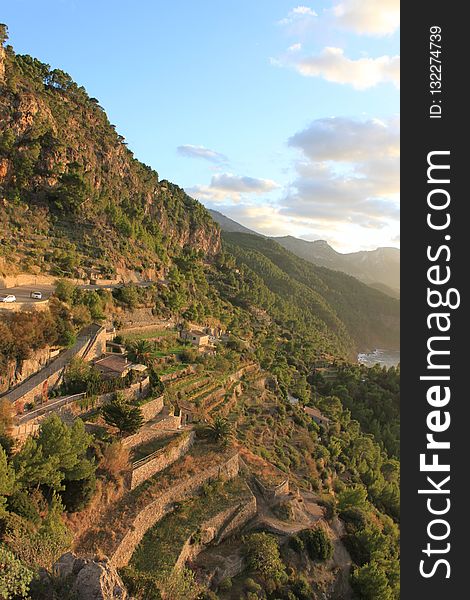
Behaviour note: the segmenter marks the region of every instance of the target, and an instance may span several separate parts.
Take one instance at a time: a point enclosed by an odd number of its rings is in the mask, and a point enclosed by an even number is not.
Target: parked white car
[[[11,294],[9,295],[8,295],[0,297],[0,302],[9,303],[16,302],[16,296],[15,296]]]
[[[42,299],[42,292],[38,291],[32,291],[30,295],[31,298],[34,299]]]

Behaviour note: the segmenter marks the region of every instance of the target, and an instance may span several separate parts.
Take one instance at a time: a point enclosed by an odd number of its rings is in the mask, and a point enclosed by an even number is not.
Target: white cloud
[[[399,0],[344,0],[333,7],[333,13],[338,23],[342,26],[359,34],[382,36],[391,34],[398,29],[400,21],[400,5]]]
[[[379,156],[398,156],[400,147],[399,130],[399,118],[395,117],[385,121],[376,119],[362,120],[357,120],[349,118],[334,117],[315,120],[305,129],[297,133],[287,141],[290,146],[301,149],[308,158],[314,161],[358,161]]]
[[[191,145],[182,145],[177,147],[177,152],[181,155],[190,158],[197,158],[207,160],[214,163],[226,163],[228,160],[226,156],[222,154],[210,149],[203,146]]]
[[[313,18],[318,16],[316,12],[312,8],[305,6],[298,6],[289,11],[287,16],[279,21],[279,25],[289,25],[297,21],[306,20],[313,17]]]
[[[386,55],[375,58],[364,57],[357,59],[352,59],[346,56],[343,49],[335,47],[326,47],[317,55],[301,57],[297,56],[287,55],[279,60],[271,60],[272,63],[281,66],[290,66],[302,75],[310,77],[321,77],[330,82],[352,85],[356,89],[363,90],[374,86],[380,83],[391,83],[399,88],[399,79],[400,57]]]
[[[312,8],[304,6],[299,6],[294,8],[291,12],[293,13],[291,14],[307,15],[315,17],[317,16],[317,14]]]
[[[328,224],[337,228],[346,223],[365,229],[397,228],[399,215],[399,121],[396,117],[383,121],[372,119],[361,121],[345,118],[319,119],[290,138],[289,145],[302,151],[304,159],[296,165],[297,176],[290,186],[281,202],[280,214],[293,218],[310,220],[314,229]]]
[[[189,194],[199,199],[218,201],[222,201],[228,199],[239,202],[243,194],[251,194],[258,195],[265,194],[280,187],[277,183],[268,179],[255,178],[247,176],[240,176],[228,173],[222,173],[212,176],[210,185],[197,185],[187,190]]]

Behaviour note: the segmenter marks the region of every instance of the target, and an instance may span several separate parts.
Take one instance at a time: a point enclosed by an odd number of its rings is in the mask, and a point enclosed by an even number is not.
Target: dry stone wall
[[[192,496],[197,489],[207,482],[220,478],[233,479],[239,473],[239,461],[238,452],[223,462],[212,467],[174,486],[144,508],[134,519],[127,532],[121,540],[115,542],[115,546],[110,554],[110,561],[117,568],[126,566],[130,560],[135,549],[147,531],[152,527],[166,514],[171,511],[175,503],[180,502]]]
[[[186,454],[194,441],[195,434],[192,432],[185,432],[179,436],[157,452],[154,457],[146,461],[144,460],[138,461],[132,471],[130,483],[130,488],[133,489],[157,473],[161,471]]]
[[[160,396],[140,406],[143,418],[145,422],[146,422],[152,419],[158,414],[162,411],[164,405],[163,396]]]
[[[194,560],[204,549],[206,545],[212,542],[218,544],[231,535],[242,528],[248,521],[256,515],[257,511],[256,497],[252,494],[249,501],[233,505],[229,508],[219,513],[212,518],[201,524],[199,529],[201,533],[201,543],[195,544],[192,539],[192,536],[186,541],[174,566],[174,569],[183,568],[186,562]]]

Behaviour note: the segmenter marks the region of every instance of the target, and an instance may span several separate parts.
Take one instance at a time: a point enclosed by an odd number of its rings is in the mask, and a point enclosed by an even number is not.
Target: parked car
[[[31,291],[30,296],[33,299],[42,299],[42,292],[38,291]]]
[[[0,297],[0,302],[9,303],[15,302],[16,300],[16,296],[15,296],[11,294],[4,296]]]

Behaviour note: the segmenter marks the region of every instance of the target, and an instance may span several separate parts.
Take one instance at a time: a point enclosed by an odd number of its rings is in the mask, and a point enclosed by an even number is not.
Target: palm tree
[[[226,419],[220,416],[216,416],[212,424],[209,425],[207,429],[209,438],[218,443],[223,443],[221,444],[227,445],[229,441],[232,436],[232,428],[230,422]]]
[[[145,340],[138,340],[132,344],[132,352],[135,357],[135,360],[147,365],[150,363],[152,354],[154,350],[153,345],[149,341]]]

